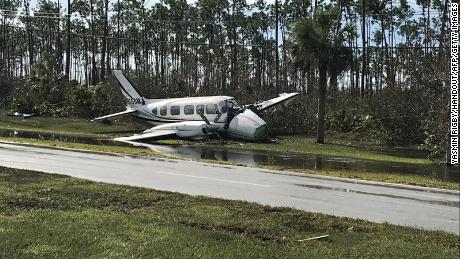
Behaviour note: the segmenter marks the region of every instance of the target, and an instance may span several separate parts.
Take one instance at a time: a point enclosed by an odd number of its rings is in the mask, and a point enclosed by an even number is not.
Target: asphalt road
[[[66,175],[101,182],[136,186],[195,195],[203,195],[220,198],[249,201],[274,206],[286,206],[304,210],[363,219],[379,222],[389,222],[395,224],[412,226],[420,228],[443,230],[459,234],[460,192],[413,187],[401,185],[389,185],[364,181],[286,173],[262,169],[219,165],[198,162],[163,159],[136,158],[110,155],[105,155],[0,143],[0,165],[4,166]]]

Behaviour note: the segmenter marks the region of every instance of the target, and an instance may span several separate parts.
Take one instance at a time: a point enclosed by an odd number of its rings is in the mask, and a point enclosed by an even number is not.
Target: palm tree
[[[295,40],[293,50],[293,55],[297,63],[301,68],[306,69],[310,66],[316,66],[319,71],[318,117],[317,138],[317,143],[324,144],[326,102],[326,93],[328,76],[336,77],[347,68],[350,62],[352,54],[351,49],[345,47],[344,44],[345,33],[350,26],[345,25],[345,29],[337,28],[338,9],[335,7],[324,8],[318,9],[314,17],[297,23],[293,29]]]

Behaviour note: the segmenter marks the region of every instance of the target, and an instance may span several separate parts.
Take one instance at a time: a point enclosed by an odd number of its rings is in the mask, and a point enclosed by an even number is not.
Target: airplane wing
[[[176,131],[170,130],[155,130],[154,132],[150,132],[141,134],[133,135],[134,136],[116,138],[113,140],[120,141],[129,141],[146,140],[151,139],[149,140],[155,139],[159,139],[171,136],[176,136]]]
[[[300,94],[298,93],[283,93],[278,96],[278,97],[268,100],[251,105],[247,105],[246,107],[251,107],[251,106],[257,109],[257,111],[261,111],[265,110],[274,106],[290,99]]]
[[[107,115],[90,120],[93,121],[97,121],[102,120],[115,119],[123,116],[132,114],[137,113],[137,110],[129,109],[128,110],[121,112],[113,114]]]

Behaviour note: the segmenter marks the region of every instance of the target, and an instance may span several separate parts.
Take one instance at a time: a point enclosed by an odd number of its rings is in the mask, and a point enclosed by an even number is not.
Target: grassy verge
[[[0,129],[36,131],[84,135],[88,136],[101,135],[112,135],[127,132],[140,132],[146,127],[141,123],[136,121],[126,120],[111,124],[106,124],[98,122],[92,122],[88,120],[77,118],[63,118],[41,117],[32,117],[24,120],[18,117],[11,117],[4,114],[0,114]]]
[[[262,168],[280,170],[287,170],[301,173],[323,175],[365,180],[412,185],[456,190],[460,190],[460,186],[459,183],[451,182],[426,176],[380,172],[367,172],[337,171],[297,169],[290,168],[286,169],[271,165],[258,164]],[[64,142],[52,140],[45,140],[10,137],[0,137],[0,141],[8,141],[13,142],[35,144],[35,145],[65,148],[96,152],[115,153],[120,154],[137,156],[177,158],[175,157],[161,152],[135,147],[127,147],[109,146],[88,144]],[[232,163],[227,161],[205,160],[200,160],[203,162],[231,165]]]
[[[97,183],[67,177],[0,167],[0,258],[31,257],[95,257],[204,257],[208,258],[225,257],[293,258],[308,257],[414,257],[457,258],[460,246],[458,236],[440,231],[429,231],[307,212],[285,208],[275,208],[245,202],[231,201],[130,187]],[[306,241],[301,240],[327,234],[329,238]]]

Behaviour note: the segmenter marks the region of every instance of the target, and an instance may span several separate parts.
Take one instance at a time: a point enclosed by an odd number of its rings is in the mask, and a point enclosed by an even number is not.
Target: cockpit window
[[[204,114],[204,105],[200,104],[201,105],[197,105],[196,108],[197,114]]]
[[[228,107],[231,108],[235,108],[233,109],[239,108],[239,106],[237,102],[235,100],[231,99],[230,100],[226,100],[227,104],[228,102]]]
[[[209,114],[216,114],[217,112],[217,105],[215,104],[207,104],[206,107],[206,113]]]
[[[167,115],[167,108],[168,107],[164,106],[160,108],[160,114],[164,116],[165,115]]]
[[[159,114],[158,113],[158,109],[157,108],[153,108],[152,110],[152,114],[155,115]]]
[[[219,109],[221,113],[226,113],[228,110],[228,103],[224,101],[220,102],[218,104]]]

